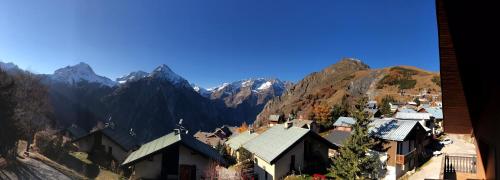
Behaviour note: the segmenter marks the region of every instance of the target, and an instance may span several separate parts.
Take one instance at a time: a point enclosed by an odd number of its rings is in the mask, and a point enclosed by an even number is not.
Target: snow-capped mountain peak
[[[99,83],[103,85],[111,87],[116,85],[116,82],[111,80],[108,78],[101,76],[97,75],[88,64],[81,62],[80,63],[73,66],[69,66],[56,70],[53,75],[51,75],[52,79],[57,81],[66,83],[70,84],[74,84],[77,83],[81,81],[87,81],[93,83]]]
[[[171,70],[167,65],[163,64],[152,70],[154,71],[149,74],[149,77],[153,77],[160,78],[167,80],[175,85],[184,85],[187,87],[189,87],[189,85],[188,81]]]
[[[125,84],[124,83],[138,80],[148,76],[150,74],[143,71],[134,71],[136,72],[132,72],[127,75],[125,75],[121,77],[116,79],[117,82],[121,84]]]
[[[291,83],[282,81],[278,79],[270,78],[269,79],[265,78],[251,78],[253,79],[248,79],[237,81],[230,83],[224,83],[219,86],[207,89],[202,88],[197,86],[193,86],[194,90],[199,93],[203,96],[208,97],[212,94],[225,94],[229,95],[231,94],[235,94],[243,90],[249,90],[253,93],[260,93],[270,91],[268,90],[274,91],[278,94],[280,94],[287,89],[287,85]]]

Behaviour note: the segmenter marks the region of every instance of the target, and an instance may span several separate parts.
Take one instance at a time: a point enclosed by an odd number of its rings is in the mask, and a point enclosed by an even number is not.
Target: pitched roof
[[[395,118],[399,119],[403,119],[418,120],[423,120],[430,119],[430,114],[428,113],[410,113],[402,112],[398,112],[397,114],[396,112]]]
[[[107,136],[116,143],[122,147],[127,151],[131,150],[139,145],[138,140],[134,137],[129,134],[129,132],[122,129],[112,128],[105,128],[101,130],[103,134]]]
[[[308,134],[332,147],[337,147],[328,141],[317,134],[308,129],[301,128],[293,126],[286,128],[285,124],[279,124],[272,127],[258,136],[252,139],[243,145],[243,149],[244,148],[251,152],[255,155],[261,158],[265,161],[272,164],[277,160],[286,152]]]
[[[259,134],[255,132],[253,133],[251,133],[248,131],[241,133],[237,135],[236,136],[229,139],[226,143],[231,149],[236,150],[238,149],[244,144],[250,140],[258,136]]]
[[[193,137],[187,134],[181,133],[177,133],[173,132],[163,136],[147,143],[142,145],[139,149],[131,153],[122,164],[122,166],[128,165],[138,161],[144,158],[157,153],[166,148],[178,143],[180,143],[190,148],[211,159],[215,160],[224,164],[225,163],[223,159],[217,151],[211,147],[197,140]]]
[[[282,153],[297,142],[310,131],[307,129],[295,127],[293,126],[286,129],[284,124],[279,124],[274,126],[263,133],[244,144],[243,147],[257,156],[270,163],[278,157]]]
[[[270,115],[269,118],[270,121],[279,121],[281,116],[279,115],[273,114],[275,115]]]
[[[86,137],[88,137],[98,133],[101,133],[107,137],[112,141],[115,143],[124,150],[128,151],[133,149],[139,145],[139,141],[135,138],[129,134],[129,132],[125,130],[117,128],[106,127],[106,128],[101,129],[88,133],[83,136],[74,139],[72,142],[75,142],[80,140]]]
[[[391,119],[374,119],[370,124],[369,133],[370,131],[371,135],[382,139],[397,141],[403,141],[412,130],[415,126],[420,125],[421,127],[421,124],[417,121],[410,121]]]
[[[77,126],[71,125],[73,126],[71,126],[67,128],[66,129],[67,133],[68,131],[72,137],[73,138],[75,139],[80,138],[88,134],[88,132],[81,128],[80,128]]]
[[[416,113],[418,112],[413,109],[403,108],[398,108],[397,110],[398,112],[409,113]]]
[[[326,139],[330,142],[338,146],[343,146],[343,145],[348,138],[350,137],[352,132],[346,131],[334,130],[324,138]]]
[[[429,108],[425,108],[425,111],[429,113],[436,119],[443,119],[443,113],[442,109],[438,108],[428,107]]]
[[[351,117],[339,117],[335,122],[333,125],[336,126],[351,126],[355,124],[356,123],[356,119],[355,119]]]
[[[292,122],[294,126],[299,127],[303,127],[305,125],[310,125],[315,121],[309,120],[299,119],[296,119],[289,121]]]

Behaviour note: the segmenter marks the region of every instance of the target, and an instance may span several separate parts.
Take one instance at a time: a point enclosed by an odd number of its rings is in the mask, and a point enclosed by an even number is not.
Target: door
[[[180,180],[195,180],[196,178],[196,166],[192,165],[180,165]]]

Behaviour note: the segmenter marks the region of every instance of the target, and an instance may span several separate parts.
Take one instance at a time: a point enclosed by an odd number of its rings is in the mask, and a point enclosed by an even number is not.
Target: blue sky
[[[253,77],[275,77],[285,80],[297,81],[312,72],[320,70],[344,57],[354,57],[362,60],[373,68],[377,68],[396,65],[411,65],[433,71],[439,71],[437,31],[434,4],[432,0],[418,0],[404,1],[390,0],[372,1],[290,0],[129,0],[3,0],[0,9],[0,61],[17,63],[20,67],[39,73],[51,73],[58,68],[83,62],[90,64],[97,73],[114,79],[135,70],[151,71],[160,64],[167,64],[171,69],[191,82],[208,88],[222,83]]]

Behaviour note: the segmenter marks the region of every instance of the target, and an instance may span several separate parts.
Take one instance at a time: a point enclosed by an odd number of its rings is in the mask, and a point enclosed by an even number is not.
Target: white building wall
[[[257,156],[253,156],[257,159],[257,164],[255,164],[254,171],[258,176],[260,180],[265,180],[265,174],[268,173],[268,180],[275,180],[283,178],[290,172],[291,156],[295,154],[295,169],[299,170],[303,169],[304,161],[304,141],[297,144],[289,151],[273,164],[266,162],[262,159]],[[298,173],[300,172],[295,172]]]
[[[135,173],[134,177],[138,178],[149,179],[155,179],[159,178],[161,174],[162,160],[162,154],[160,153],[161,154],[154,155],[152,159],[152,162],[150,159],[146,159],[142,160],[136,164],[135,165]]]
[[[196,179],[201,179],[202,175],[204,175],[210,166],[211,161],[209,159],[202,155],[182,145],[179,148],[179,165],[192,165],[196,166]],[[214,165],[214,166],[211,167],[215,168],[215,163],[211,165]]]
[[[124,151],[119,145],[110,140],[107,136],[103,135],[102,138],[102,145],[104,146],[104,150],[109,153],[108,150],[109,148],[107,147],[111,147],[112,149],[112,156],[121,163],[122,162],[125,160],[128,154],[128,152]]]

